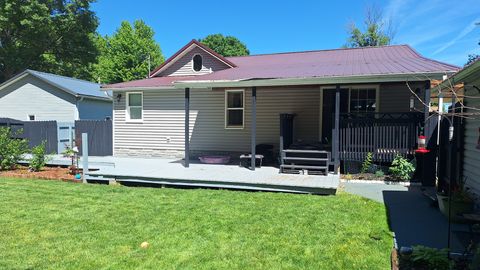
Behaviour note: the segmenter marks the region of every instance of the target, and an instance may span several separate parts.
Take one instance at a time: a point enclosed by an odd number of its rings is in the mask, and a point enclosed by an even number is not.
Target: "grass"
[[[344,193],[333,196],[322,196],[198,189],[188,190],[177,189],[131,188],[120,186],[88,185],[42,180],[25,180],[0,178],[0,269],[300,269],[389,269],[389,255],[392,245],[391,235],[388,228],[384,206],[372,201]],[[140,244],[145,241],[151,243],[148,249],[140,249]]]

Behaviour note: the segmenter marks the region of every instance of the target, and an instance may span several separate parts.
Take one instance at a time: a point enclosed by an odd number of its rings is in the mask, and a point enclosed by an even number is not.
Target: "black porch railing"
[[[423,113],[411,112],[403,113],[348,113],[340,114],[339,141],[339,158],[343,161],[363,161],[368,153],[373,153],[373,161],[382,162],[391,162],[398,155],[405,156],[412,155],[417,146],[417,139],[421,125],[423,125],[424,117]]]

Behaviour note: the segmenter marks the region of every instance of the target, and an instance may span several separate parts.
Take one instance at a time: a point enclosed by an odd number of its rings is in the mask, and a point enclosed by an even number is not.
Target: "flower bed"
[[[20,166],[13,170],[4,171],[0,171],[0,177],[26,178],[38,179],[53,180],[71,181],[75,182],[79,182],[82,180],[75,179],[74,175],[69,174],[69,169],[61,167],[44,167],[41,171],[35,172],[30,171],[26,166]]]

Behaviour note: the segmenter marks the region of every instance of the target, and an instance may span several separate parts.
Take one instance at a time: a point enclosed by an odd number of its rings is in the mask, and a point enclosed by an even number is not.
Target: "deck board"
[[[212,165],[208,164],[191,163],[189,168],[184,168],[181,160],[169,159],[129,158],[119,158],[115,157],[111,159],[115,166],[110,166],[100,167],[98,171],[90,172],[91,177],[113,178],[121,182],[133,182],[156,183],[162,185],[203,187],[210,188],[223,188],[288,192],[293,192],[319,194],[335,194],[339,184],[339,179],[338,175],[330,174],[326,176],[316,175],[303,175],[279,174],[278,168],[264,166],[253,171],[236,165]]]

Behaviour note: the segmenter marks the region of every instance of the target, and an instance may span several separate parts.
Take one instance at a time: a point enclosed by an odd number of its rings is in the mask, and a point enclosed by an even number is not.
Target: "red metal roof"
[[[449,73],[458,71],[459,67],[423,57],[407,45],[394,45],[388,46],[357,48],[311,51],[257,55],[237,57],[229,57],[225,58],[237,66],[204,75],[181,77],[159,77],[135,81],[104,86],[104,88],[155,87],[164,86],[171,86],[173,82],[188,81],[218,81],[264,79],[309,78],[320,77],[339,77],[400,74]]]

